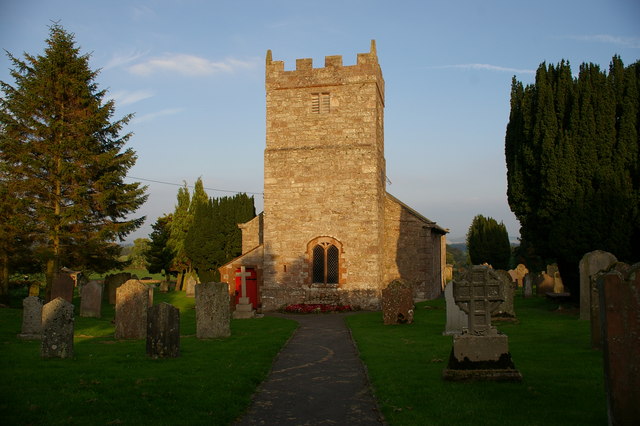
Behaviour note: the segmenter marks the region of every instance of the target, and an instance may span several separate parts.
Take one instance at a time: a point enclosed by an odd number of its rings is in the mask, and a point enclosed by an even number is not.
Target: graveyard
[[[73,357],[65,359],[41,357],[39,341],[17,339],[23,311],[17,307],[0,309],[0,328],[2,373],[0,410],[7,424],[143,424],[153,422],[164,424],[230,424],[248,408],[253,393],[267,374],[276,355],[297,327],[296,321],[270,316],[248,319],[231,319],[229,337],[199,339],[197,335],[195,299],[180,291],[160,292],[156,289],[153,295],[153,306],[168,303],[180,310],[180,353],[178,357],[154,359],[146,354],[144,339],[115,339],[114,306],[103,300],[100,318],[78,316],[81,303],[76,291],[73,300],[75,312]],[[448,424],[605,424],[607,419],[602,352],[591,348],[589,321],[578,321],[579,309],[544,297],[524,298],[520,288],[514,298],[517,321],[493,321],[499,331],[509,335],[509,350],[523,378],[521,382],[450,382],[442,379],[452,347],[452,336],[443,334],[446,318],[445,300],[441,299],[418,303],[413,310],[412,322],[385,326],[381,311],[362,311],[350,314],[325,313],[312,315],[344,315],[368,372],[375,396],[385,420],[391,425]]]

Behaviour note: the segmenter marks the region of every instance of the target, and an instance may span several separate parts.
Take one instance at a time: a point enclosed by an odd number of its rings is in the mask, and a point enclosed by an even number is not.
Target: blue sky
[[[618,54],[627,65],[640,59],[640,3],[636,0],[538,0],[390,1],[368,0],[291,1],[119,0],[7,0],[0,2],[0,47],[14,55],[42,53],[50,22],[57,21],[74,36],[83,53],[91,53],[91,68],[102,70],[97,81],[117,102],[116,118],[135,112],[135,120],[126,128],[135,134],[129,144],[140,157],[128,176],[154,181],[191,185],[201,176],[210,196],[230,195],[213,189],[256,193],[256,209],[262,210],[263,156],[265,141],[264,61],[267,49],[272,49],[274,60],[284,60],[286,70],[295,68],[295,58],[313,58],[315,67],[322,67],[325,55],[342,55],[345,66],[355,64],[357,53],[368,52],[371,39],[375,39],[386,86],[385,147],[389,192],[450,231],[450,240],[462,240],[474,216],[480,213],[504,222],[512,239],[518,236],[519,225],[507,205],[504,136],[509,113],[509,97],[512,76],[531,84],[538,64],[569,60],[575,73],[583,61],[599,64],[606,69],[613,55]],[[150,199],[138,214],[147,216],[147,224],[129,238],[146,237],[155,218],[174,209],[178,186],[148,182]],[[8,57],[0,56],[0,80],[11,83]]]

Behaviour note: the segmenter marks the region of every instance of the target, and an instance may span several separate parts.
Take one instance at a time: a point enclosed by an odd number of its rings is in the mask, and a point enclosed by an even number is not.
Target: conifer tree
[[[82,55],[75,45],[74,36],[55,23],[51,28],[44,54],[36,56],[25,54],[23,60],[8,54],[13,66],[11,73],[16,85],[0,82],[3,94],[0,104],[0,121],[3,126],[0,142],[3,186],[11,198],[28,200],[28,207],[17,212],[29,225],[34,249],[46,264],[48,289],[59,268],[63,266],[104,271],[116,266],[120,247],[115,243],[142,225],[144,218],[128,219],[146,200],[145,189],[138,183],[125,183],[126,172],[135,164],[136,156],[131,148],[123,149],[131,134],[120,134],[133,115],[128,115],[119,120],[111,121],[115,107],[113,100],[105,100],[106,91],[98,89],[96,78],[99,72],[89,69],[89,55]]]
[[[467,234],[467,246],[470,262],[475,265],[487,263],[496,269],[508,269],[511,252],[511,248],[506,227],[502,222],[498,223],[495,219],[481,215],[474,216],[474,218]]]
[[[171,268],[179,273],[190,268],[189,260],[185,252],[184,246],[186,235],[189,230],[192,221],[189,213],[190,201],[191,197],[188,190],[186,183],[183,187],[179,188],[177,195],[177,203],[169,227],[169,236],[167,244],[174,256]]]
[[[172,220],[172,214],[160,216],[152,226],[153,230],[150,235],[150,240],[148,248],[145,253],[145,257],[148,264],[147,270],[151,273],[163,273],[168,278],[169,272],[174,258],[174,254],[168,243],[170,235],[170,228]]]
[[[556,66],[541,64],[536,75],[535,83],[525,87],[514,78],[512,83],[510,116],[505,139],[509,205],[520,222],[522,239],[544,259],[558,263],[565,284],[576,298],[579,291],[577,272],[579,261],[585,253],[597,249],[609,251],[622,260],[634,261],[640,258],[640,139],[640,126],[638,78],[640,74],[640,61],[626,68],[619,57],[613,57],[608,74],[593,64],[582,64],[577,78],[573,79],[569,64],[563,61]]]

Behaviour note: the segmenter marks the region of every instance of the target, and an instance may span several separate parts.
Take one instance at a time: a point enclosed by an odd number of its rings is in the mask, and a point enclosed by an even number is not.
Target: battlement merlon
[[[273,61],[272,56],[272,51],[268,50],[266,56],[266,84],[268,88],[276,89],[302,87],[314,85],[315,86],[374,82],[378,84],[380,93],[384,98],[384,81],[378,61],[375,40],[371,40],[370,53],[357,53],[357,64],[350,66],[343,66],[342,55],[326,56],[324,68],[313,68],[313,62],[311,58],[296,59],[296,69],[292,71],[284,71],[284,61]]]

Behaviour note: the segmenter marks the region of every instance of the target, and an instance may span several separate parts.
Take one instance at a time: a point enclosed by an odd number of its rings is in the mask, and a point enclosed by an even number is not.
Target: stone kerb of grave
[[[522,377],[519,371],[515,369],[508,347],[508,337],[501,333],[491,325],[491,313],[497,309],[504,300],[503,282],[497,272],[487,266],[474,266],[461,274],[458,280],[453,281],[453,292],[456,303],[468,316],[468,325],[461,335],[453,335],[453,346],[448,366],[443,372],[444,380],[461,381],[485,380],[496,381],[521,381]]]
[[[399,280],[394,280],[386,288],[382,290],[382,301],[383,321],[385,325],[398,324],[413,323],[414,311],[413,289],[410,284]]]

